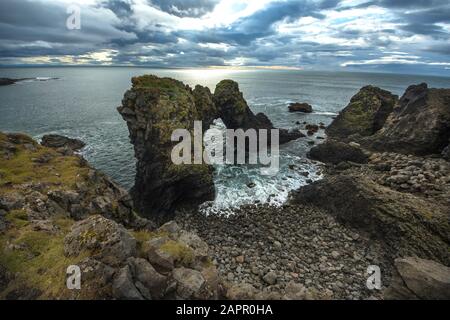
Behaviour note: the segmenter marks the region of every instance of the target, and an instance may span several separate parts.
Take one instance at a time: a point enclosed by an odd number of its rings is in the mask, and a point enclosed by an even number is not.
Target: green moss
[[[171,240],[169,240],[161,246],[161,250],[168,253],[175,258],[175,260],[183,265],[187,266],[192,264],[194,260],[194,252],[192,249],[185,245],[181,243]]]
[[[1,178],[0,191],[7,192],[10,185],[16,185],[26,183],[40,183],[44,185],[52,185],[73,187],[77,181],[80,181],[86,178],[89,168],[84,166],[80,163],[80,159],[76,156],[64,156],[56,152],[55,150],[37,145],[30,137],[28,143],[33,143],[35,147],[33,150],[25,148],[22,144],[15,145],[17,149],[11,158],[0,156],[0,174]],[[40,163],[38,159],[47,158],[47,163]],[[0,139],[5,139],[6,135],[2,134]],[[22,141],[26,137],[27,136],[21,136]]]
[[[29,226],[23,226],[20,228],[12,228],[0,236],[0,264],[4,266],[9,272],[15,275],[15,279],[9,285],[1,294],[0,298],[4,297],[10,292],[22,288],[33,288],[38,289],[40,293],[39,298],[44,299],[69,297],[72,293],[66,287],[66,271],[68,266],[80,263],[84,259],[88,256],[88,253],[83,253],[76,257],[67,258],[64,254],[64,236],[73,221],[67,218],[59,217],[55,219],[55,224],[61,228],[60,232],[56,234],[35,231]],[[11,249],[9,245],[16,245],[17,249]]]
[[[146,246],[146,242],[153,239],[160,237],[164,237],[168,236],[168,233],[164,231],[158,231],[152,232],[145,230],[137,231],[129,230],[132,235],[136,240],[137,244],[137,248],[138,254],[141,257],[146,258],[148,247]]]
[[[16,227],[23,227],[29,224],[28,217],[28,216],[25,210],[19,209],[21,210],[13,210],[9,212],[6,216],[6,220]]]

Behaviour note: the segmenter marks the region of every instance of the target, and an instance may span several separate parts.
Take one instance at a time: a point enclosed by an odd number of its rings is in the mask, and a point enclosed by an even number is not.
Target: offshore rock
[[[161,215],[170,214],[182,206],[194,206],[214,198],[213,168],[207,164],[191,165],[175,165],[171,160],[171,151],[175,143],[171,142],[171,135],[175,129],[186,129],[193,133],[194,121],[203,120],[210,124],[214,118],[215,109],[210,92],[205,88],[198,86],[194,91],[183,83],[170,78],[159,78],[155,76],[143,76],[132,79],[132,88],[125,93],[122,106],[117,109],[127,123],[131,142],[134,146],[135,156],[137,160],[135,183],[132,192],[135,207],[142,215]],[[204,130],[208,129],[203,125]]]

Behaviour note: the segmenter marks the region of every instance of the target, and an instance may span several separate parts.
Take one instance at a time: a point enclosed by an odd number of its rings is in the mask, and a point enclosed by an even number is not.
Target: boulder
[[[246,283],[240,283],[242,284],[237,284],[233,285],[227,289],[226,294],[226,298],[230,300],[251,300],[255,299],[255,295],[257,294],[257,290],[250,284]]]
[[[313,109],[311,105],[307,103],[293,103],[289,105],[289,112],[297,112],[308,113],[312,113],[313,111]]]
[[[319,161],[326,163],[338,164],[342,162],[349,161],[356,163],[368,163],[368,157],[362,149],[356,146],[334,140],[329,139],[325,141],[325,142],[314,147],[310,150],[307,156],[311,159]]]
[[[76,139],[74,139],[59,135],[52,134],[50,135],[46,135],[42,137],[41,145],[45,146],[46,147],[58,149],[59,148],[66,148],[72,151],[77,151],[81,149],[86,145],[83,141]]]
[[[147,260],[139,258],[132,258],[134,257],[128,259],[128,264],[133,275],[135,280],[141,283],[149,292],[152,299],[160,299],[164,296],[167,285],[167,277],[160,274],[154,268]]]
[[[389,92],[373,86],[366,86],[361,89],[351,100],[349,104],[337,117],[326,130],[327,136],[338,138],[345,138],[351,135],[357,134],[361,136],[370,136],[382,128],[391,112],[392,112],[397,101],[398,97]]]
[[[132,79],[132,88],[125,93],[121,106],[118,110],[127,124],[137,160],[135,182],[132,193],[135,208],[143,215],[165,215],[173,213],[177,208],[185,206],[194,206],[214,198],[215,191],[213,183],[213,167],[207,164],[197,165],[175,165],[171,159],[172,148],[174,144],[171,140],[171,135],[175,129],[185,129],[193,133],[194,121],[202,120],[208,123],[212,122],[215,107],[209,90],[197,86],[195,92],[190,88],[179,81],[167,78],[159,78],[155,76],[143,76]],[[209,129],[203,125],[203,130]]]
[[[312,300],[323,299],[326,297],[321,297],[313,290],[306,288],[303,284],[299,283],[295,283],[294,281],[291,281],[286,285],[285,290],[285,295],[283,296],[283,300]]]
[[[95,215],[74,224],[64,240],[64,252],[67,257],[76,256],[85,251],[90,252],[92,257],[106,264],[114,266],[119,265],[128,258],[136,254],[136,241],[128,232],[124,227],[111,220],[105,218],[99,215]]]
[[[113,281],[112,288],[113,297],[117,299],[124,300],[145,300],[141,293],[136,287],[133,280],[132,273],[129,266],[127,265],[119,270]]]
[[[391,151],[399,153],[420,155],[439,154],[448,146],[450,135],[450,89],[429,89],[426,83],[410,86],[395,107],[395,108],[382,129],[374,135],[363,140],[363,144],[373,149],[380,151]]]
[[[116,270],[113,268],[91,257],[88,257],[79,263],[78,265],[81,271],[81,279],[82,283],[81,290],[82,296],[86,298],[95,298],[108,299],[112,298],[112,283],[114,274]]]
[[[438,261],[448,265],[450,261],[449,247],[450,239],[450,227],[448,217],[448,209],[438,204],[432,203],[411,194],[403,193],[381,186],[362,175],[349,174],[332,176],[328,176],[324,179],[303,187],[291,194],[291,202],[296,203],[311,204],[324,209],[334,216],[342,223],[379,240],[386,244],[386,249],[390,257],[413,255]]]
[[[384,295],[385,299],[414,299],[437,300],[450,300],[450,268],[434,261],[421,259],[416,257],[408,257],[406,258],[399,258],[395,260],[396,273],[390,287],[384,291]]]
[[[177,285],[176,290],[177,297],[181,299],[200,299],[204,293],[203,291],[205,287],[205,280],[203,276],[199,271],[182,267],[173,270],[172,276],[175,281]]]

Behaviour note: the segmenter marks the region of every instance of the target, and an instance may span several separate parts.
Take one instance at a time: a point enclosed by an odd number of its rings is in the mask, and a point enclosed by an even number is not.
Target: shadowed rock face
[[[251,128],[256,129],[272,129],[273,125],[269,119],[261,114],[259,116],[254,114],[250,109],[242,94],[239,90],[239,87],[237,83],[231,80],[222,80],[216,87],[214,95],[214,101],[219,111],[219,114],[226,127],[230,129],[242,129],[246,130]]]
[[[292,203],[298,203],[313,204],[328,211],[341,222],[367,234],[386,243],[386,250],[392,257],[414,255],[424,258],[433,259],[446,265],[450,264],[449,245],[450,228],[448,220],[448,213],[444,208],[409,194],[401,193],[379,185],[363,176],[338,175],[327,177],[323,180],[304,187],[292,194]]]
[[[419,299],[434,300],[446,300],[450,299],[450,268],[431,260],[426,260],[415,257],[398,258],[395,261],[396,272],[394,274],[394,279],[390,287],[385,290],[385,298],[388,299],[415,300]]]
[[[389,92],[373,86],[366,86],[361,89],[351,100],[349,104],[339,115],[327,129],[326,132],[329,136],[334,137],[344,138],[351,135],[358,134],[362,136],[368,136],[373,134],[382,128],[398,99],[399,98]]]
[[[436,154],[441,153],[448,144],[450,136],[450,89],[430,89],[424,84],[410,86],[399,101],[383,128],[373,136],[367,139],[365,144],[374,149],[379,150],[386,150],[419,155]]]
[[[221,118],[228,129],[275,129],[270,120],[262,112],[256,115],[251,111],[239,89],[238,84],[231,80],[224,80],[217,85],[214,96],[209,89],[198,85],[194,90],[179,81],[168,78],[159,78],[155,76],[143,76],[132,79],[132,89],[126,92],[121,106],[117,109],[127,123],[137,162],[137,171],[135,179],[135,185],[132,190],[135,208],[144,215],[164,214],[171,214],[178,208],[197,205],[205,201],[214,199],[215,191],[213,181],[213,168],[209,165],[174,165],[170,158],[173,147],[176,143],[171,142],[172,132],[177,129],[186,129],[193,133],[194,121],[203,121],[203,131],[207,130],[216,118]],[[284,129],[280,129],[280,144],[305,136],[300,132],[290,132]]]
[[[220,117],[228,129],[241,129],[245,130],[250,129],[254,129],[258,130],[263,129],[270,130],[275,128],[269,118],[263,113],[254,114],[249,107],[243,96],[242,92],[239,91],[238,83],[232,80],[222,80],[216,87],[214,94],[214,101]],[[299,131],[291,132],[285,129],[279,129],[279,139],[280,145],[291,141],[305,136]]]
[[[127,123],[137,162],[137,171],[132,194],[136,209],[144,215],[157,214],[172,214],[174,210],[183,205],[197,205],[203,202],[214,198],[213,171],[212,167],[206,164],[198,165],[174,165],[171,160],[171,152],[175,143],[171,142],[172,132],[176,129],[186,129],[193,133],[194,121],[206,118],[206,122],[210,123],[214,118],[214,106],[212,102],[212,97],[208,89],[198,86],[194,91],[183,83],[169,78],[159,78],[155,76],[144,76],[132,79],[132,89],[126,92],[121,106],[117,109]]]

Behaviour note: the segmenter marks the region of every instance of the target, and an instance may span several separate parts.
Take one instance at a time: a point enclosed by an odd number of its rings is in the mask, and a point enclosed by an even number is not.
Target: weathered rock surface
[[[46,147],[55,148],[66,148],[72,151],[77,151],[81,149],[85,146],[84,142],[78,139],[74,139],[59,135],[51,134],[53,135],[46,135],[42,137],[42,139],[41,144]]]
[[[328,176],[323,180],[302,188],[292,195],[294,203],[305,203],[312,204],[325,209],[343,223],[363,232],[386,243],[386,250],[394,257],[399,256],[416,255],[420,257],[436,260],[448,265],[450,261],[449,245],[450,241],[450,229],[447,210],[443,207],[434,204],[412,195],[398,192],[379,185],[362,175],[356,176],[340,174],[336,176]]]
[[[385,299],[416,299],[439,300],[446,300],[450,299],[450,268],[431,260],[426,260],[415,257],[408,257],[406,258],[400,258],[395,260],[396,272],[393,282],[389,288],[385,291],[384,295]]]
[[[444,148],[448,146],[448,142],[450,138],[450,89],[429,89],[427,85],[423,84],[410,86],[395,107],[383,128],[373,136],[364,140],[364,144],[376,150],[385,151],[392,151],[400,153],[420,155],[437,154],[441,154]]]
[[[369,158],[360,147],[342,142],[334,140],[328,139],[328,140],[314,147],[309,151],[308,156],[311,159],[320,161],[326,163],[338,164],[342,162],[349,161],[356,163],[367,163]]]
[[[228,129],[241,129],[245,130],[252,129],[259,130],[261,129],[270,130],[275,128],[269,118],[263,113],[254,114],[249,107],[243,96],[243,92],[240,92],[238,83],[232,80],[222,80],[216,87],[214,94],[214,101],[220,117]],[[295,140],[305,136],[299,131],[290,131],[286,129],[279,129],[279,141],[281,145],[290,141]],[[268,139],[270,142],[270,133],[268,133]]]
[[[173,221],[156,230],[153,222],[139,217],[134,213],[130,196],[107,177],[90,167],[83,158],[75,154],[42,146],[24,134],[0,134],[0,299],[165,299],[174,297],[176,282],[170,281],[173,269],[182,267],[200,272],[206,284],[202,287],[202,299],[214,299],[218,297],[218,275],[208,256],[208,246],[196,235],[181,229]],[[160,236],[167,239],[157,248],[174,262],[167,274],[158,273],[156,265],[146,259],[150,250],[146,245]],[[81,290],[68,290],[66,286],[66,270],[68,266],[79,266],[81,273],[82,283]],[[45,154],[47,162],[34,161]]]
[[[75,224],[68,235],[64,238],[64,251],[66,256],[78,256],[84,251],[90,252],[92,257],[109,265],[117,266],[121,264],[127,259],[136,254],[136,241],[128,232],[124,227],[111,220],[105,218],[101,216],[97,215],[88,218]]]
[[[288,106],[289,112],[297,112],[308,113],[312,113],[313,111],[313,109],[311,105],[307,103],[293,103]]]
[[[122,300],[145,300],[142,294],[137,288],[133,281],[132,274],[129,266],[128,265],[120,269],[118,273],[115,277],[112,286],[112,291],[115,298]]]
[[[133,87],[126,92],[121,106],[117,109],[127,123],[137,162],[137,171],[132,192],[135,208],[143,215],[171,214],[178,207],[188,205],[197,205],[207,200],[213,199],[215,190],[212,179],[213,171],[212,167],[206,164],[196,165],[174,165],[171,160],[171,154],[174,144],[171,140],[171,135],[175,129],[186,129],[193,133],[194,121],[203,120],[205,114],[214,114],[214,105],[208,89],[197,86],[195,93],[181,82],[167,78],[159,78],[155,76],[144,76],[132,79]],[[210,117],[206,122],[213,121]]]
[[[332,137],[345,138],[349,136],[357,134],[361,136],[368,136],[373,134],[382,128],[391,112],[392,112],[397,101],[398,97],[389,92],[373,86],[365,86],[351,100],[349,105],[344,109],[326,130],[327,134]]]

